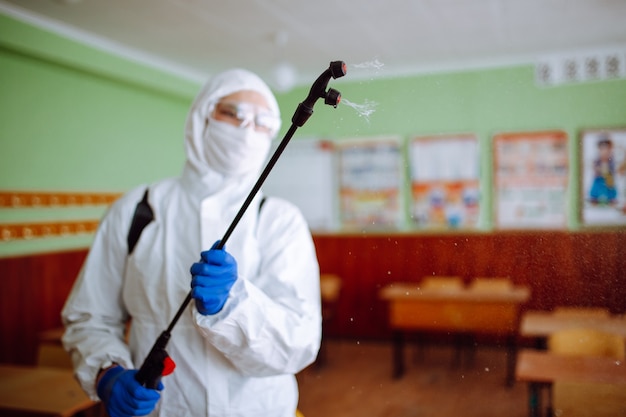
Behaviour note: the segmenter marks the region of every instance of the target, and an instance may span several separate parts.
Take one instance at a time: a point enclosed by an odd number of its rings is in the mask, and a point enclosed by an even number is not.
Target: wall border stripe
[[[73,192],[39,192],[17,191],[0,191],[0,208],[24,208],[33,207],[37,208],[52,207],[85,206],[90,206],[109,205],[120,197],[122,193],[95,193]]]
[[[82,234],[93,234],[97,229],[99,224],[99,220],[83,220],[79,221],[48,222],[32,223],[0,224],[0,242],[8,242],[16,240],[29,240],[37,238],[60,237],[65,237]]]

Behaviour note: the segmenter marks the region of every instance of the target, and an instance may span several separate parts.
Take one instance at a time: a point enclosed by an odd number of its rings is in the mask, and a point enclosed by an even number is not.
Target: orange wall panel
[[[387,284],[398,281],[418,281],[429,275],[458,275],[468,282],[474,277],[509,276],[515,284],[528,286],[533,293],[525,308],[550,309],[557,305],[607,306],[614,313],[626,313],[626,232],[526,232],[500,232],[485,234],[454,234],[371,236],[342,236],[318,235],[314,237],[322,273],[333,273],[342,277],[342,289],[336,318],[327,333],[331,335],[366,337],[388,336],[386,305],[378,299],[378,291]]]
[[[400,281],[418,281],[429,275],[459,275],[468,283],[473,277],[509,276],[516,285],[527,285],[533,294],[524,308],[551,309],[558,305],[606,306],[614,313],[626,313],[626,231],[596,232],[527,232],[408,235],[314,235],[321,272],[341,276],[342,284],[336,312],[326,331],[326,335],[359,338],[385,338],[391,336],[387,324],[387,306],[378,296],[379,289],[390,283]],[[60,312],[85,258],[87,250],[0,259],[0,352],[0,362],[34,364],[38,333],[60,326]]]
[[[87,251],[77,251],[0,259],[0,340],[0,362],[26,364],[34,364],[36,356],[37,340],[39,332],[61,326],[60,312],[82,265]]]

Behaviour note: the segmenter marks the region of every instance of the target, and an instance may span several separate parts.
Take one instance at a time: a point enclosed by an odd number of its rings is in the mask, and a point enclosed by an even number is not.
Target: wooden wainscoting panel
[[[61,326],[60,313],[87,253],[86,249],[57,253],[32,255],[10,258],[0,258],[0,270],[2,274],[0,281],[0,340],[0,362],[17,364],[34,365],[36,361],[39,334],[43,331]]]

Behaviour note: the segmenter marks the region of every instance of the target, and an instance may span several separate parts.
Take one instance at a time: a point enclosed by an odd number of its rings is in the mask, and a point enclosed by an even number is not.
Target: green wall
[[[0,189],[102,190],[118,191],[163,175],[178,174],[183,159],[182,148],[183,125],[188,107],[198,87],[187,82],[103,53],[20,23],[0,15],[0,104],[1,108],[0,139],[2,143],[0,166]]]
[[[179,173],[184,159],[183,132],[186,113],[199,85],[158,70],[108,54],[4,16],[0,16],[0,190],[123,192],[136,185]],[[398,78],[386,77],[384,68],[375,75],[349,67],[346,77],[330,82],[348,101],[359,104],[373,102],[377,107],[368,121],[349,106],[341,103],[336,110],[318,101],[314,114],[295,136],[335,139],[393,134],[408,138],[413,135],[448,133],[474,133],[479,137],[481,149],[483,228],[488,231],[492,226],[492,200],[491,139],[494,134],[505,131],[559,129],[569,133],[571,162],[569,208],[569,228],[579,228],[577,216],[578,186],[578,134],[582,128],[626,126],[626,79],[546,88],[535,86],[532,65]],[[0,223],[68,218],[99,218],[105,208],[92,207],[71,210],[0,209]],[[91,236],[52,238],[29,241],[0,242],[0,256],[88,246]],[[296,107],[308,93],[308,85],[277,96],[283,112],[283,134]],[[328,63],[319,63],[321,73]]]
[[[140,184],[180,173],[184,159],[183,137],[184,123],[189,106],[199,87],[193,83],[85,46],[4,16],[0,16],[0,190],[112,192],[122,192]],[[0,209],[0,223],[100,218],[106,207],[89,206],[69,208]],[[89,246],[91,236],[64,237],[4,242],[0,240],[0,256]]]

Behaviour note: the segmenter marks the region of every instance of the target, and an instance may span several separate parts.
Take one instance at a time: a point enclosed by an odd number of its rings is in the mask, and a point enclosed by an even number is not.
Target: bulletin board
[[[265,182],[263,186],[264,193],[269,196],[281,197],[295,204],[302,212],[309,225],[310,229],[318,231],[332,230],[338,227],[337,203],[336,166],[333,144],[329,141],[312,138],[295,138],[290,141]]]
[[[562,131],[546,131],[544,132],[522,132],[498,134],[494,138],[494,201],[497,227],[505,229],[546,228],[565,228],[567,223],[567,199],[569,167],[568,158],[567,134]]]
[[[579,138],[580,156],[580,171],[581,198],[580,205],[581,221],[584,226],[621,226],[626,225],[626,128],[609,128],[605,129],[582,130]]]
[[[472,134],[413,137],[408,144],[408,151],[411,187],[411,223],[421,228],[453,229],[458,228],[477,228],[480,211],[480,184],[479,180],[480,170],[478,143],[476,136]]]
[[[340,217],[342,226],[349,228],[391,228],[400,227],[402,220],[401,208],[402,204],[401,197],[403,184],[402,165],[403,160],[399,136],[373,138],[358,138],[342,141],[336,144],[338,153],[339,171],[339,183]]]

